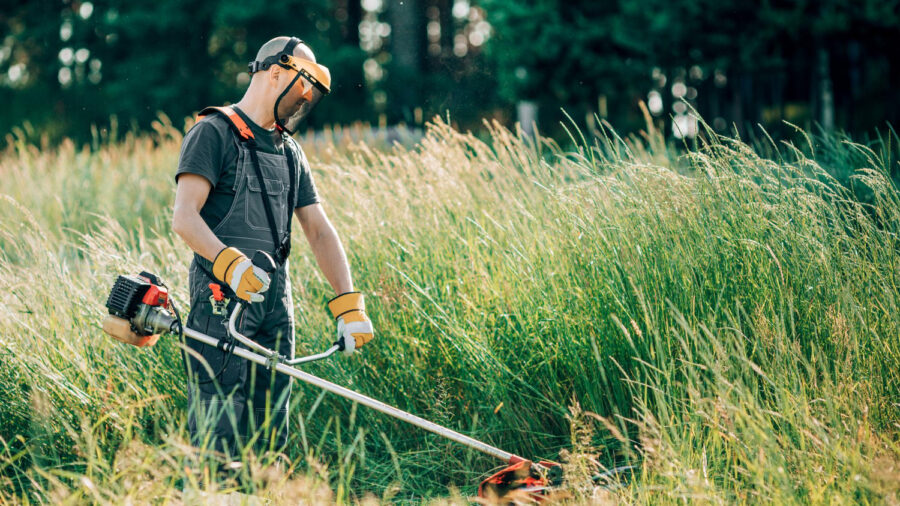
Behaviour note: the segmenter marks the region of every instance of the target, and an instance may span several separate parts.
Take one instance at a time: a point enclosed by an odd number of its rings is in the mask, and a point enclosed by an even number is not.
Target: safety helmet
[[[279,53],[268,57],[261,61],[255,60],[248,64],[248,70],[251,75],[260,70],[266,71],[273,65],[277,65],[287,70],[295,70],[297,74],[279,96],[274,105],[274,115],[277,129],[292,135],[300,123],[323,97],[331,92],[331,76],[328,68],[310,60],[294,56],[293,52],[296,46],[304,41],[292,36]],[[280,103],[289,93],[300,78],[304,79],[303,90],[296,101],[303,101],[296,110],[289,112],[287,119],[282,119],[279,109]],[[292,110],[289,104],[287,111]]]

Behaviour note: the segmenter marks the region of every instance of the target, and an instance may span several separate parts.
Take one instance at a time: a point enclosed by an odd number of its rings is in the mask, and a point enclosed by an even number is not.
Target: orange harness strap
[[[254,135],[249,127],[243,119],[236,112],[231,106],[223,106],[219,107],[208,107],[202,110],[198,116],[198,121],[212,113],[217,112],[223,114],[227,118],[241,138],[245,140],[249,140],[254,139]]]

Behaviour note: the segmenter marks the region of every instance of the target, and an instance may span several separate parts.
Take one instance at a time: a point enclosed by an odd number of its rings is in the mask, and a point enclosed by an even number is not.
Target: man
[[[246,305],[237,330],[264,346],[292,358],[294,354],[293,308],[287,258],[290,248],[291,213],[298,218],[319,266],[337,295],[328,304],[338,326],[338,342],[348,354],[373,338],[373,328],[365,312],[362,293],[355,292],[347,260],[338,236],[320,204],[307,159],[291,134],[320,98],[330,91],[330,75],[327,68],[318,64],[310,48],[297,38],[279,37],[264,44],[249,67],[252,78],[244,97],[230,108],[210,108],[185,137],[175,178],[177,184],[172,227],[195,253],[190,270],[191,309],[185,326],[223,340],[229,340],[226,319],[239,301]],[[287,411],[291,378],[247,362],[219,349],[190,341],[191,352],[185,363],[188,371],[189,427],[194,445],[211,446],[234,457],[247,441],[260,450],[283,448],[287,438]],[[265,259],[256,252],[269,254],[277,268],[270,274],[249,259]]]

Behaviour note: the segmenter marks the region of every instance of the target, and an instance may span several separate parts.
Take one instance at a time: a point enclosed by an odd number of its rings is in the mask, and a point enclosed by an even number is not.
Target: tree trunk
[[[535,132],[534,128],[538,120],[538,106],[536,102],[522,100],[517,103],[517,118],[525,135],[529,137],[533,137]]]
[[[362,20],[363,14],[361,4],[361,0],[348,0],[347,5],[347,33],[346,37],[347,43],[351,44],[356,48],[360,48],[359,26]]]
[[[743,90],[744,76],[740,75],[733,78],[731,89],[732,89],[731,108],[732,123],[737,129],[738,135],[743,136],[744,124],[744,104]],[[729,134],[734,133],[729,131]]]
[[[825,131],[832,131],[834,128],[834,99],[832,89],[832,82],[830,74],[830,55],[826,47],[820,44],[817,53],[817,77],[818,83],[819,115],[818,120]]]
[[[393,0],[389,7],[389,16],[391,28],[391,51],[393,63],[392,68],[394,72],[391,80],[398,84],[395,88],[395,105],[403,120],[410,123],[414,120],[413,109],[419,105],[418,89],[415,84],[421,80],[422,60],[422,48],[427,44],[423,22],[425,17],[420,8],[421,4],[420,0]]]

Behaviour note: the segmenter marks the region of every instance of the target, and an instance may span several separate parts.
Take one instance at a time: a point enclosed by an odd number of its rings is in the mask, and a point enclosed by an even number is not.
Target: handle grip
[[[251,261],[254,266],[258,267],[268,274],[272,274],[277,268],[276,264],[272,257],[267,253],[258,249],[253,256]]]

